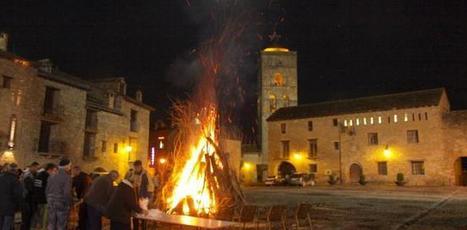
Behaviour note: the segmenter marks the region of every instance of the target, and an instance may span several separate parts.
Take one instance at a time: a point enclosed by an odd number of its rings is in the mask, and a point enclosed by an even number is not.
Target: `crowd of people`
[[[144,199],[153,200],[158,186],[157,177],[152,177],[143,167],[142,162],[138,160],[133,163],[133,168],[129,170],[119,184],[115,186],[120,176],[118,172],[113,170],[103,175],[96,174],[92,175],[83,172],[79,166],[72,166],[71,160],[61,159],[58,165],[51,163],[42,166],[35,161],[22,171],[15,163],[0,165],[0,230],[12,230],[15,226],[15,217],[17,213],[21,213],[21,230],[38,229],[58,230],[67,229],[71,211],[74,206],[78,213],[78,221],[76,229],[83,230],[101,230],[103,217],[110,219],[110,228],[117,230],[139,229],[140,224],[137,219],[132,220],[133,213],[147,213],[147,207],[142,207],[138,201]]]

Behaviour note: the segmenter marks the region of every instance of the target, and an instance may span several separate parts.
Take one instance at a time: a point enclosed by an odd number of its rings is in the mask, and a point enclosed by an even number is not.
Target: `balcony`
[[[43,113],[42,116],[42,120],[47,121],[53,123],[58,123],[63,121],[64,119],[64,107],[60,105],[54,105],[56,106],[48,107],[44,107]]]
[[[38,151],[40,155],[54,156],[58,157],[69,154],[69,147],[68,143],[62,140],[57,139],[53,139],[48,142],[48,145],[44,146],[39,146]]]

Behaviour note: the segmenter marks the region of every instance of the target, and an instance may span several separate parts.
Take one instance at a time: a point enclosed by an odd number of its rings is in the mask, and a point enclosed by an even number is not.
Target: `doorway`
[[[278,169],[278,173],[281,177],[286,178],[287,176],[291,176],[292,174],[296,172],[296,168],[291,163],[284,161],[279,165]]]
[[[467,186],[467,157],[460,157],[455,163],[456,182],[456,185],[463,186]]]
[[[359,181],[361,176],[363,172],[362,168],[359,164],[353,163],[350,167],[350,181],[351,183],[355,183]]]

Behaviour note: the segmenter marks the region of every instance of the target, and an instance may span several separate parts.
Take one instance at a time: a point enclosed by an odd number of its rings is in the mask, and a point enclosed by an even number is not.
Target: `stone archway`
[[[284,161],[280,163],[278,167],[278,174],[283,177],[289,176],[296,172],[296,169],[294,165],[289,162],[285,161]]]
[[[355,183],[359,181],[360,179],[360,177],[363,173],[362,167],[358,164],[354,163],[350,165],[350,171],[349,175],[350,181],[351,183]]]

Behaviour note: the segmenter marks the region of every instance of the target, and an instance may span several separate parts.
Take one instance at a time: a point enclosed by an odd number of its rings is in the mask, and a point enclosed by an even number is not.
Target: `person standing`
[[[86,210],[86,205],[83,201],[83,199],[91,184],[91,179],[89,175],[81,171],[81,169],[78,165],[73,168],[72,176],[73,174],[72,183],[72,188],[75,192],[76,193],[76,197],[79,201],[80,205],[79,206],[78,217],[79,215],[78,225],[77,229],[84,230],[86,229],[86,215],[87,217]]]
[[[9,230],[13,228],[14,222],[14,216],[16,212],[19,208],[21,201],[22,194],[21,187],[20,183],[17,177],[17,164],[10,164],[5,166],[4,166],[2,175],[1,173],[0,176],[0,229],[5,230]]]
[[[149,179],[149,177],[148,172],[144,169],[141,161],[140,160],[136,160],[133,164],[133,169],[130,169],[130,170],[125,177],[126,178],[133,183],[133,186],[136,194],[136,198],[137,200],[144,199],[150,199],[153,192],[152,180]],[[133,229],[138,230],[140,225],[140,221],[136,219],[133,223]]]
[[[34,182],[37,171],[39,168],[39,163],[33,162],[24,172],[21,180],[23,195],[23,199],[21,207],[21,230],[30,230],[34,213],[36,209],[36,204],[33,199],[34,195]]]
[[[85,195],[84,200],[87,210],[87,230],[102,230],[102,216],[104,215],[106,207],[112,195],[114,190],[113,183],[118,179],[119,175],[118,171],[112,170],[108,175],[97,177],[92,183],[87,194]]]
[[[46,191],[48,214],[48,230],[63,230],[67,229],[67,227],[70,210],[72,203],[72,182],[70,174],[71,168],[71,161],[67,159],[62,159],[59,164],[59,169],[57,174],[49,177],[47,184]]]
[[[34,183],[34,200],[37,205],[37,208],[32,222],[33,228],[44,229],[47,227],[47,202],[45,190],[46,190],[47,183],[49,176],[56,174],[58,169],[56,165],[52,163],[48,163],[44,168],[39,170],[35,178]]]
[[[147,209],[145,212],[138,204],[136,195],[133,184],[134,182],[124,179],[118,186],[111,198],[107,207],[106,212],[107,216],[111,221],[111,230],[131,230],[131,221],[132,213],[134,212],[147,214]]]

